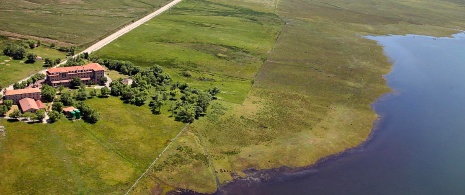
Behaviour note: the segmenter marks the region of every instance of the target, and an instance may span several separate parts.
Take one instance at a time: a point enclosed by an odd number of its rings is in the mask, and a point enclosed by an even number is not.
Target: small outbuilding
[[[75,108],[72,106],[68,107],[63,108],[63,111],[67,117],[72,118],[80,119],[81,118],[81,114],[80,110]]]
[[[28,112],[36,113],[35,112],[40,109],[39,108],[35,100],[30,98],[26,98],[19,100],[19,105],[23,113]]]

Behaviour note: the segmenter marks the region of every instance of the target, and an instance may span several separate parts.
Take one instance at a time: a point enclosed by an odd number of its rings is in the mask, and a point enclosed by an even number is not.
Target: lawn
[[[10,40],[5,37],[0,37],[0,49],[2,53],[0,53],[0,86],[5,87],[14,83],[26,77],[46,68],[43,63],[43,60],[37,61],[33,64],[25,63],[26,57],[22,60],[14,60],[7,56],[3,54],[3,50],[9,42],[11,42],[14,40]],[[33,49],[28,49],[27,53],[31,52],[43,58],[57,59],[58,58],[63,59],[66,57],[65,53],[59,52],[58,50],[47,47],[43,45]]]
[[[29,35],[54,40],[58,40],[62,44],[87,45],[123,26],[125,24],[142,17],[151,11],[153,11],[169,2],[168,0],[140,0],[136,1],[128,0],[122,0],[118,1],[110,0],[89,1],[77,0],[68,1],[58,0],[37,0],[33,1],[21,0],[8,0],[2,2],[0,6],[0,31],[12,32],[23,35]]]
[[[70,121],[64,118],[53,124],[28,124],[21,122],[11,122],[0,119],[0,124],[5,126],[7,133],[6,138],[0,138],[0,175],[2,179],[0,186],[2,193],[11,194],[21,193],[26,194],[36,193],[43,194],[65,194],[71,192],[89,194],[98,194],[121,193],[125,192],[153,160],[182,128],[184,124],[176,122],[164,115],[153,115],[147,107],[138,107],[123,103],[117,98],[111,97],[103,100],[96,98],[87,100],[86,103],[100,112],[101,118],[98,123],[94,125],[85,123],[81,121]]]

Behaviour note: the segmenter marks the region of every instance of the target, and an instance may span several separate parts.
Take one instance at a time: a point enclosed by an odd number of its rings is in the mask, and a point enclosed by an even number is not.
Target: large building
[[[105,70],[99,63],[93,63],[82,66],[76,66],[66,67],[52,68],[47,70],[47,77],[45,81],[48,85],[55,86],[63,85],[64,86],[70,86],[71,81],[75,77],[80,78],[83,83],[88,84],[99,84],[101,79],[104,75]]]
[[[41,90],[38,88],[30,88],[26,89],[10,90],[6,90],[4,94],[4,99],[7,100],[13,100],[13,102],[14,104],[18,104],[19,100],[26,98],[30,98],[36,100],[40,100],[41,96]]]

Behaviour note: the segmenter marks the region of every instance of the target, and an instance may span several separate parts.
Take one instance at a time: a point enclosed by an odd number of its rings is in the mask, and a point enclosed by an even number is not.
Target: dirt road
[[[101,40],[74,56],[73,57],[86,52],[91,53],[100,49],[111,42],[141,25],[153,18],[168,10],[175,5],[182,1],[183,0],[173,0],[173,1],[157,10],[142,18],[124,27],[116,32]],[[30,75],[30,76],[19,81],[17,82],[21,82],[29,79],[32,75]],[[6,89],[11,90],[13,89],[13,85],[9,85],[11,86],[6,87]],[[64,61],[54,67],[57,67],[61,65],[66,63],[65,59]],[[45,74],[47,70],[43,70],[37,73],[41,73]],[[3,89],[0,93],[2,95],[4,90]],[[107,80],[111,81],[111,78]]]

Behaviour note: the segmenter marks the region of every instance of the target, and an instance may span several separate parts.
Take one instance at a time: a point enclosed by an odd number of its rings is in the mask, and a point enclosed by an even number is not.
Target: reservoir
[[[413,35],[399,36],[371,36],[366,38],[377,41],[384,49],[385,53],[393,63],[392,72],[385,76],[387,83],[393,92],[380,97],[372,106],[381,119],[376,123],[372,136],[368,141],[359,147],[327,160],[291,176],[287,174],[282,174],[270,180],[258,182],[250,180],[243,180],[232,183],[224,187],[223,191],[232,194],[423,194],[465,194],[465,34],[460,33],[449,37],[438,38],[434,37]]]

